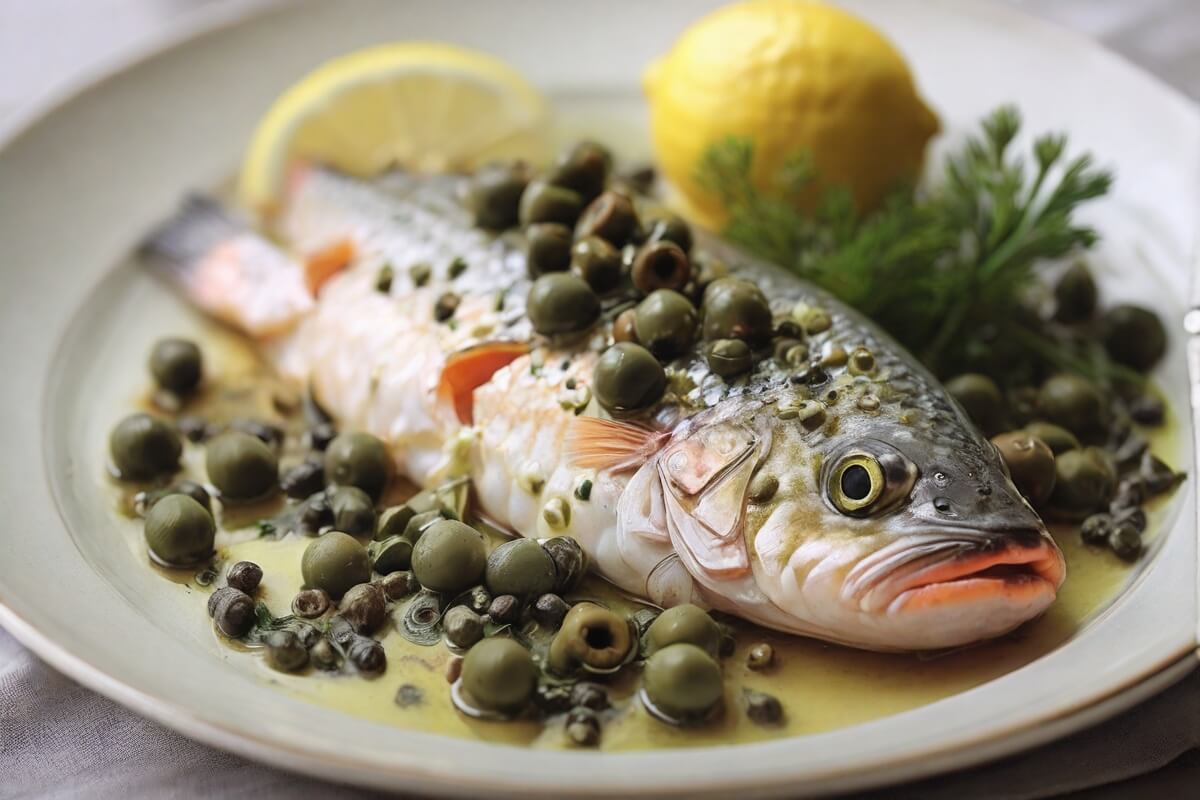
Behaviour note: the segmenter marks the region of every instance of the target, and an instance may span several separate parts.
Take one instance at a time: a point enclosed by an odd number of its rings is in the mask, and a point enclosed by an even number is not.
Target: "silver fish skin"
[[[365,429],[385,439],[404,473],[425,486],[462,474],[471,478],[482,514],[522,536],[573,535],[588,552],[594,570],[631,594],[664,606],[692,601],[779,630],[873,650],[922,650],[957,646],[1001,635],[1046,611],[1065,577],[1065,563],[1041,520],[1016,491],[996,451],[931,375],[877,326],[822,291],[769,264],[757,262],[700,232],[692,254],[762,287],[777,321],[806,319],[809,361],[792,367],[767,356],[748,374],[727,382],[707,368],[701,344],[669,365],[668,395],[649,417],[636,423],[609,419],[587,392],[596,358],[612,341],[608,322],[568,347],[535,337],[523,312],[528,282],[520,233],[493,235],[474,228],[461,200],[464,178],[393,176],[369,184],[314,167],[294,175],[274,232],[288,250],[267,258],[245,243],[249,230],[212,236],[206,247],[197,247],[195,217],[186,210],[150,237],[145,252],[209,311],[252,332],[282,374],[311,389],[344,429]],[[339,243],[352,245],[351,263],[320,286],[308,308],[293,291],[306,259]],[[435,319],[434,304],[449,291],[461,299],[450,323]],[[421,285],[409,272],[416,263],[428,266],[430,278]],[[385,292],[376,285],[385,266],[394,277]],[[269,330],[251,323],[271,318]]]

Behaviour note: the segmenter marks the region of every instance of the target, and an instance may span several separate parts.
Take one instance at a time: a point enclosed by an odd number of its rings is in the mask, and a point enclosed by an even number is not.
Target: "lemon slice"
[[[548,108],[543,98],[514,70],[487,54],[441,43],[408,42],[383,45],[357,51],[328,61],[282,93],[259,123],[243,164],[239,186],[243,199],[254,208],[271,208],[284,183],[288,165],[299,157],[313,159],[355,175],[368,176],[396,167],[428,172],[467,170],[493,159],[523,158],[538,162],[545,155]]]

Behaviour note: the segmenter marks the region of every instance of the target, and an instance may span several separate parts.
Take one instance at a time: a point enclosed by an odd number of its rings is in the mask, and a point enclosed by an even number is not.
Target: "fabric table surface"
[[[372,794],[280,771],[192,741],[143,718],[61,676],[0,629],[0,798],[241,798],[364,797]],[[1194,673],[1179,684],[1110,721],[1047,746],[985,766],[879,792],[872,796],[895,798],[1029,798],[1070,795],[1103,798],[1150,796],[1196,796],[1200,787],[1200,673]],[[0,0],[0,117],[59,82],[79,74],[193,12],[197,6],[231,5],[241,0],[37,0]],[[1008,0],[1012,4],[1094,36],[1195,98],[1200,96],[1200,2],[1192,0]]]

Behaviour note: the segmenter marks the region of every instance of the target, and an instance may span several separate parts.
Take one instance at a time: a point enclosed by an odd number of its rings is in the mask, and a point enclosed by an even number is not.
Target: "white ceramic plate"
[[[615,10],[609,2],[358,2],[289,4],[247,20],[211,20],[162,50],[76,91],[0,135],[0,365],[0,441],[0,622],[57,668],[134,709],[206,742],[321,777],[408,791],[558,797],[566,795],[758,795],[843,790],[965,765],[1034,744],[1094,722],[1159,689],[1192,668],[1196,646],[1196,516],[1192,481],[1172,501],[1169,528],[1149,562],[1121,597],[1061,648],[1014,673],[935,704],[844,730],[756,745],[625,754],[545,753],[449,739],[363,722],[262,689],[261,681],[230,663],[204,624],[182,622],[180,594],[143,566],[112,528],[95,477],[108,423],[95,408],[116,408],[142,380],[139,354],[153,334],[189,325],[175,301],[123,260],[141,233],[190,187],[208,185],[231,171],[258,115],[284,86],[328,56],[387,39],[449,39],[497,53],[555,96],[631,98],[619,123],[637,132],[644,123],[635,96],[640,69],[713,2],[660,2]],[[1017,101],[1032,130],[1061,129],[1117,170],[1116,194],[1088,214],[1107,236],[1098,260],[1109,296],[1140,299],[1163,311],[1176,334],[1160,379],[1181,413],[1189,407],[1181,321],[1200,204],[1200,120],[1189,102],[1090,42],[998,7],[976,2],[848,2],[884,29],[912,61],[921,86],[953,136],[1000,102]],[[1180,461],[1192,467],[1191,420],[1180,428]]]

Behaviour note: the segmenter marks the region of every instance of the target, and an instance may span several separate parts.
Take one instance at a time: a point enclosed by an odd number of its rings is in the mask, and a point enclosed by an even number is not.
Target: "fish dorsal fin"
[[[572,464],[579,467],[617,472],[625,471],[638,467],[657,451],[670,434],[658,431],[642,424],[605,419],[597,417],[577,417],[572,421],[567,438],[567,453]]]
[[[499,370],[529,351],[528,345],[510,341],[495,341],[475,345],[451,354],[446,360],[439,377],[437,392],[439,398],[452,404],[459,421],[466,425],[473,424],[473,412],[474,390],[489,380]]]

